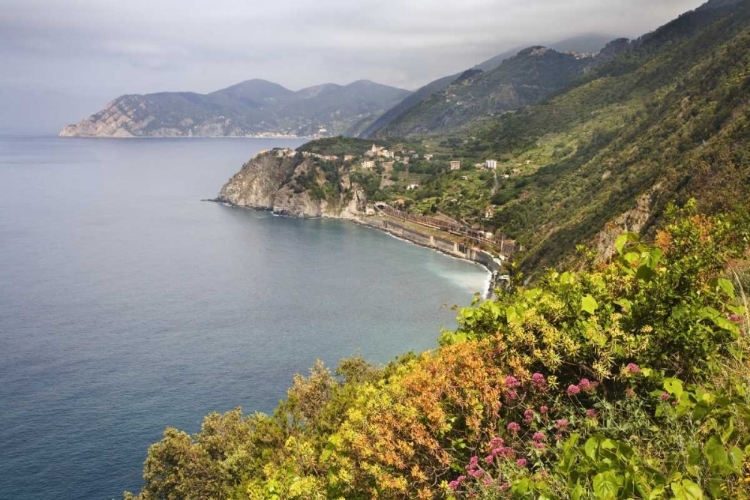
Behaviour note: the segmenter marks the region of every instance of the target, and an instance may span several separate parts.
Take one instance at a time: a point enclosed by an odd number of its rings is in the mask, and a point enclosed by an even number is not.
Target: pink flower
[[[535,441],[542,441],[546,439],[546,438],[544,434],[540,432],[537,432],[533,434],[532,440]]]
[[[514,390],[508,390],[505,395],[508,400],[512,401],[517,399],[518,395],[516,391]]]
[[[470,476],[474,478],[480,478],[484,475],[484,471],[480,469],[478,469],[468,472],[469,476]]]
[[[597,418],[598,414],[596,410],[594,409],[590,409],[586,410],[586,416],[589,418]]]
[[[490,455],[484,458],[485,463],[490,464],[494,461],[495,457],[494,455]]]
[[[498,487],[498,491],[502,491],[506,490],[510,488],[510,483],[506,482],[504,483]]]
[[[545,444],[541,442],[533,442],[532,445],[535,448],[540,450],[545,448]]]
[[[505,382],[506,387],[511,388],[519,387],[521,385],[519,381],[515,377],[511,376],[507,376],[509,377],[506,377]]]
[[[586,392],[593,390],[597,385],[597,384],[592,382],[588,379],[586,378],[582,378],[578,384],[581,391]]]
[[[540,411],[541,414],[546,414],[549,410],[549,409],[546,405],[542,405],[544,406],[541,406],[539,411]]]
[[[521,427],[518,423],[514,422],[510,422],[507,427],[508,430],[513,432],[517,432],[520,431]]]
[[[567,390],[568,397],[569,396],[573,396],[578,395],[581,391],[580,387],[576,385],[570,385]]]
[[[483,482],[484,487],[488,487],[492,485],[493,481],[491,477],[487,477]]]
[[[467,470],[471,471],[477,468],[479,464],[479,460],[477,456],[472,456],[468,465],[466,468]]]
[[[457,478],[449,483],[449,487],[454,491],[456,491],[463,482],[464,482],[466,478],[467,477],[462,475]]]
[[[524,419],[527,423],[531,423],[533,420],[535,414],[533,410],[529,409],[527,409],[524,413]]]
[[[495,448],[503,445],[504,443],[504,439],[498,437],[494,437],[490,442],[490,446],[493,448]]]
[[[547,382],[543,374],[539,373],[534,373],[532,376],[532,384],[537,388],[542,389],[546,388],[547,384]]]
[[[670,399],[670,395],[669,394],[665,392],[666,393],[662,393],[660,396],[661,401],[666,401]]]
[[[557,421],[555,425],[556,428],[561,430],[565,430],[569,424],[568,420],[566,419],[561,419]]]
[[[626,368],[632,374],[637,374],[641,373],[641,369],[638,365],[633,363],[629,363]]]
[[[563,438],[562,434],[556,434],[555,437],[556,440],[559,441],[563,439]]]
[[[492,450],[492,454],[496,456],[500,456],[504,458],[508,458],[512,456],[513,454],[513,449],[510,447],[504,447],[504,446]]]
[[[528,463],[528,462],[525,458],[521,458],[516,461],[516,465],[519,467],[526,467]]]
[[[736,323],[742,323],[743,321],[742,317],[736,314],[730,314],[729,316],[729,320]]]

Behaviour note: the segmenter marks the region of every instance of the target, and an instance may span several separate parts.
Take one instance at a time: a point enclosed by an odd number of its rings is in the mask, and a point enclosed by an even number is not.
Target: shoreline
[[[487,299],[491,298],[494,292],[493,281],[493,272],[486,266],[479,262],[442,250],[438,248],[424,245],[400,235],[395,234],[384,229],[375,227],[371,225],[363,223],[357,219],[342,219],[340,220],[350,221],[359,226],[375,230],[399,241],[406,243],[415,245],[430,250],[434,251],[450,258],[466,262],[481,268],[486,272],[486,278],[481,295],[482,299]]]
[[[300,219],[324,219],[348,221],[362,227],[373,229],[399,240],[433,250],[450,257],[477,265],[485,269],[488,274],[484,288],[481,292],[482,299],[486,300],[492,297],[496,284],[494,278],[500,267],[487,252],[471,248],[465,248],[464,252],[460,252],[461,246],[457,243],[452,243],[453,250],[448,249],[447,240],[438,242],[433,238],[385,221],[375,221],[360,217],[334,217],[330,216],[316,217],[298,217],[286,215],[282,213],[276,213],[271,209],[258,208],[238,205],[217,198],[215,199],[204,199],[200,201],[216,203],[228,207],[269,213],[273,216]]]
[[[348,220],[360,226],[370,228],[386,234],[399,240],[417,245],[424,248],[436,251],[446,256],[460,260],[466,261],[484,268],[488,275],[482,295],[482,299],[490,299],[494,293],[495,285],[493,278],[499,270],[500,266],[494,262],[488,253],[480,250],[468,249],[464,252],[460,252],[460,246],[454,242],[454,249],[459,248],[459,251],[452,251],[436,243],[434,238],[423,235],[407,229],[391,229],[388,225],[399,227],[392,223],[386,223],[383,221],[377,221],[381,224],[375,224],[366,219],[358,218],[353,218],[349,219],[343,218],[340,220]]]

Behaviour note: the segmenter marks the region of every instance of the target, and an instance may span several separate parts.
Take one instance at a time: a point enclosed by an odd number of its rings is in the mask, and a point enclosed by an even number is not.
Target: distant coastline
[[[51,134],[50,137],[81,139],[282,139],[305,140],[307,141],[326,138],[318,136],[303,136],[263,134],[259,135],[195,135],[191,136],[185,135],[166,136],[168,135],[144,136],[138,136],[132,135],[128,136],[108,135],[64,135],[61,133],[56,136]]]

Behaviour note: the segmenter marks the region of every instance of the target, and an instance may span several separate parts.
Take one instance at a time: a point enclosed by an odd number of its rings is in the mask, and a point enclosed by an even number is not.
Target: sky
[[[412,90],[437,78],[459,72],[511,48],[552,42],[578,35],[595,33],[633,38],[639,36],[702,4],[699,0],[236,0],[0,0],[0,133],[54,133],[67,123],[73,123],[101,109],[109,101],[121,94],[187,90],[206,93],[255,77],[273,81],[293,90],[328,82],[346,84],[361,78]]]

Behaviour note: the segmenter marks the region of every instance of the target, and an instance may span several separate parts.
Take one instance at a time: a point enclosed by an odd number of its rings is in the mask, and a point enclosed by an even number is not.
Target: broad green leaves
[[[588,313],[593,315],[599,307],[597,301],[590,295],[586,295],[581,302],[581,310]]]

